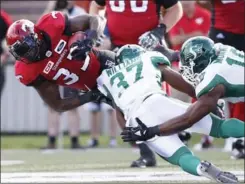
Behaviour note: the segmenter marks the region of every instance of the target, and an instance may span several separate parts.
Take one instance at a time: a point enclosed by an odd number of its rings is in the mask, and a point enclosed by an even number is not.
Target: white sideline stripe
[[[144,171],[140,172],[111,172],[107,171],[105,172],[100,172],[47,172],[25,173],[1,173],[1,182],[6,183],[45,183],[47,182],[52,183],[56,183],[60,182],[65,183],[67,182],[72,183],[78,183],[85,182],[89,183],[112,182],[126,182],[133,181],[131,182],[144,181],[201,181],[208,181],[208,179],[203,177],[192,176],[192,175],[182,172],[176,171],[178,172],[171,171],[155,172],[151,171],[147,172]],[[244,171],[230,171],[234,174],[240,179],[238,180],[244,180]]]
[[[1,160],[1,166],[6,166],[15,165],[22,164],[25,162],[21,160]]]

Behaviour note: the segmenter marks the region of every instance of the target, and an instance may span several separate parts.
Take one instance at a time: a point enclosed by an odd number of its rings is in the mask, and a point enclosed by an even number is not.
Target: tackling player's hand
[[[159,24],[158,27],[141,35],[139,38],[138,44],[144,48],[148,50],[152,50],[156,47],[162,43],[162,39],[164,39],[164,35],[166,32],[166,25],[164,24]]]
[[[93,41],[91,39],[87,38],[87,39],[80,41],[78,41],[72,44],[71,47],[71,53],[72,59],[76,60],[80,60],[84,61],[87,56],[92,49],[93,45]]]
[[[97,32],[94,30],[88,30],[84,33],[86,34],[86,38],[83,40],[81,40],[77,41],[70,46],[72,59],[79,60],[85,60],[87,56],[92,49],[95,45],[96,43],[97,45],[98,37]]]
[[[91,94],[90,99],[91,97],[91,101],[99,103],[102,103],[103,102],[108,104],[109,105],[113,106],[113,101],[109,98],[107,97],[103,94],[97,89],[94,89],[94,90],[87,92]]]
[[[125,127],[122,132],[121,135],[124,142],[130,142],[141,141],[145,141],[152,138],[157,135],[160,135],[160,131],[158,127],[158,126],[151,127],[147,127],[139,118],[136,118],[138,125],[137,127]]]

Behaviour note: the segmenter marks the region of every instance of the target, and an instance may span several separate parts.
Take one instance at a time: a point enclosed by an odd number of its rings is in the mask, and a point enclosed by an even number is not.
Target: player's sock
[[[181,156],[179,160],[179,166],[185,171],[193,175],[199,176],[198,171],[198,169],[197,169],[200,163],[200,159],[197,157],[191,154],[185,154]]]
[[[165,159],[172,164],[177,165],[178,165],[185,171],[193,175],[199,176],[201,174],[198,171],[198,166],[199,166],[201,162],[199,158],[193,155],[191,151],[185,146],[184,146],[180,148],[170,157]]]
[[[211,115],[213,122],[210,134],[211,136],[219,138],[230,138],[228,137],[240,138],[245,136],[245,129],[244,122],[240,120],[233,118],[225,120],[219,119],[218,117]]]

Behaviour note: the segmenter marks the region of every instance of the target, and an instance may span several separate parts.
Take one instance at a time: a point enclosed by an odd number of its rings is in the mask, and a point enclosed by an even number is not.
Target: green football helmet
[[[123,46],[117,51],[116,56],[116,60],[117,64],[119,64],[123,62],[128,59],[129,59],[129,60],[139,56],[141,54],[145,52],[146,50],[143,48],[137,45],[133,44],[128,44]]]
[[[217,58],[217,56],[214,47],[214,42],[210,39],[206,37],[202,36],[197,36],[199,37],[194,37],[187,40],[182,46],[180,53],[180,58],[181,66],[180,71],[182,75],[186,80],[194,85],[196,85],[198,78],[199,74],[213,61]]]

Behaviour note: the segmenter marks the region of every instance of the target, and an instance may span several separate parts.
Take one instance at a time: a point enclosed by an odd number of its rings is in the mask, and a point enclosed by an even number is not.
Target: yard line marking
[[[141,182],[148,181],[163,181],[161,182],[168,181],[179,181],[183,182],[188,181],[209,181],[207,178],[194,176],[180,171],[165,171],[161,172],[157,171],[157,172],[152,171],[132,172],[115,172],[103,171],[101,172],[47,172],[25,173],[1,173],[1,181],[4,183],[41,183],[45,182],[52,183],[56,183],[60,182],[65,183],[69,182],[70,183],[84,183],[82,182],[90,183],[113,182],[130,182],[130,181],[134,182],[141,181]],[[244,171],[230,171],[233,173],[240,179],[238,180],[244,180]]]
[[[1,160],[1,166],[8,166],[22,164],[25,162],[21,160]]]

